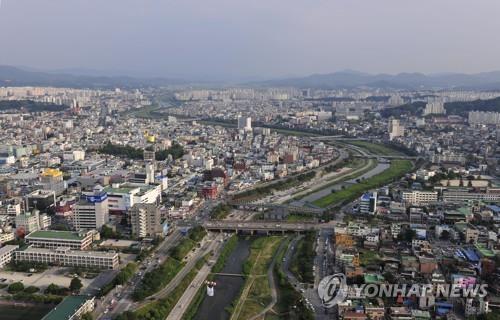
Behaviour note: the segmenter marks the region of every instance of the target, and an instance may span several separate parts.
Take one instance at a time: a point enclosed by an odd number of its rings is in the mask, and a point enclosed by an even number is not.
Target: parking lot
[[[22,282],[26,286],[35,286],[43,289],[52,283],[61,286],[68,287],[70,284],[72,278],[66,275],[68,268],[56,268],[52,267],[43,272],[37,273],[14,272],[10,271],[0,271],[0,279],[7,279],[0,283],[6,284],[10,284],[14,282]],[[80,278],[82,282],[84,289],[91,283],[93,279]]]

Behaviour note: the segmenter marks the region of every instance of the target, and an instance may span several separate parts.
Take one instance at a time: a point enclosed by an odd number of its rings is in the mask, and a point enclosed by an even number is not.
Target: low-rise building
[[[31,246],[23,250],[15,251],[15,261],[26,261],[44,263],[52,265],[68,266],[88,268],[109,269],[116,269],[119,265],[119,258],[116,252],[84,251],[73,251],[67,247],[60,247],[56,249],[36,248]]]
[[[7,245],[0,248],[0,268],[2,268],[7,264],[11,262],[13,256],[13,252],[19,247],[16,245]]]
[[[41,320],[74,320],[79,319],[86,313],[91,312],[94,308],[95,297],[83,296],[84,295],[70,296],[67,297],[46,315]]]
[[[438,192],[434,191],[422,191],[415,190],[411,191],[403,191],[402,194],[402,198],[403,202],[409,205],[423,205],[437,202],[438,198]]]
[[[91,246],[92,242],[93,236],[91,231],[81,231],[77,232],[69,231],[40,230],[39,231],[35,231],[29,234],[25,237],[26,243],[34,247],[41,248],[55,249],[59,247],[68,247],[74,250],[86,250]]]

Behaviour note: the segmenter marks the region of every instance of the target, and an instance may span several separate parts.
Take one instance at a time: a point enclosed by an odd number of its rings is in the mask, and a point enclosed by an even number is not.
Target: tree
[[[448,230],[444,230],[441,232],[440,239],[443,240],[449,240],[450,238],[450,232]]]
[[[416,231],[410,228],[406,228],[405,230],[401,232],[399,236],[400,240],[402,240],[407,242],[411,242],[412,240],[416,238]]]
[[[70,291],[75,292],[79,292],[83,285],[80,279],[76,277],[72,279],[69,287]]]
[[[84,320],[93,320],[93,317],[91,313],[89,312],[85,313],[81,316],[81,318],[79,319]]]
[[[24,286],[23,283],[19,282],[15,282],[15,283],[10,284],[7,290],[9,293],[14,294],[20,292],[24,290]]]

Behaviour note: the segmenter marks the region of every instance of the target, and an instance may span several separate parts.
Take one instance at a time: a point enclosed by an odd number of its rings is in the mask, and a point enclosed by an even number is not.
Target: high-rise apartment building
[[[442,102],[437,101],[435,102],[429,102],[427,103],[423,113],[424,117],[425,115],[438,114],[445,114],[446,112],[444,108],[444,103]]]
[[[404,136],[404,126],[401,125],[398,119],[390,119],[389,122],[388,128],[389,136],[389,140],[393,141],[392,140],[397,137]]]
[[[138,203],[133,206],[130,210],[130,215],[132,230],[132,235],[137,238],[152,237],[162,233],[161,214],[159,209],[157,205],[153,203],[150,204],[146,203]]]
[[[251,131],[252,129],[251,121],[251,117],[244,117],[240,115],[238,115],[238,129],[240,130]]]

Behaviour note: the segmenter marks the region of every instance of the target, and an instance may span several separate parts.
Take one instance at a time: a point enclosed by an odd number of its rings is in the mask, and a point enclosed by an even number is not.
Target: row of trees
[[[113,280],[101,289],[100,295],[103,296],[105,295],[118,285],[122,285],[126,283],[127,281],[131,279],[137,270],[137,264],[133,262],[129,262],[115,277]]]
[[[291,270],[299,280],[299,281],[307,283],[311,283],[314,281],[314,277],[312,268],[314,264],[314,256],[315,258],[314,245],[315,239],[316,237],[314,232],[308,232],[302,240],[298,244],[296,253],[294,255],[291,265]]]
[[[143,159],[143,149],[125,145],[120,145],[114,144],[108,141],[105,145],[98,149],[98,152],[102,153],[136,160]],[[167,159],[170,154],[174,160],[179,158],[184,155],[184,150],[182,146],[178,143],[174,143],[170,148],[156,152],[155,157],[157,161],[163,161]]]
[[[79,293],[83,285],[79,278],[73,278],[70,283],[69,287],[61,287],[57,285],[52,283],[44,290],[43,294],[36,294],[40,291],[38,287],[32,286],[25,287],[22,282],[16,282],[9,285],[7,289],[8,293],[12,294],[13,299],[19,301],[43,302],[44,303],[59,303],[62,299],[62,297],[71,293]]]

